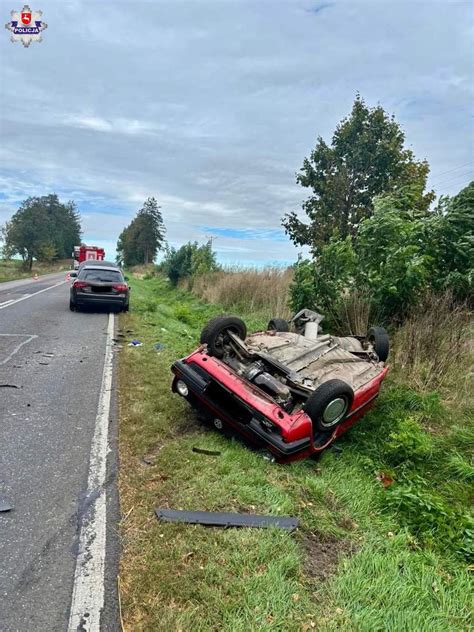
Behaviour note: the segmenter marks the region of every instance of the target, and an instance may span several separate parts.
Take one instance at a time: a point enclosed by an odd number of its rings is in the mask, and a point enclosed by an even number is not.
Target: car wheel
[[[129,310],[129,304],[126,304],[122,309],[123,312],[128,312]]]
[[[267,328],[268,331],[285,332],[289,332],[289,325],[287,321],[281,318],[274,318],[269,321]]]
[[[352,404],[354,395],[353,391],[349,384],[341,380],[333,379],[324,383],[313,392],[305,403],[304,410],[312,420],[313,426],[313,435],[315,430],[322,432],[331,432],[340,424],[344,421]]]
[[[75,311],[76,309],[76,307],[73,301],[71,300],[70,299],[69,306],[70,311]]]
[[[367,334],[367,341],[373,346],[374,350],[378,357],[381,362],[385,362],[388,358],[390,345],[389,342],[389,337],[387,331],[382,327],[375,326],[375,327],[370,328]]]
[[[235,316],[229,316],[223,315],[211,319],[202,330],[200,340],[201,344],[207,344],[209,354],[219,358],[223,357],[226,347],[231,340],[226,332],[231,332],[243,340],[245,340],[247,333],[247,329],[245,323],[239,318]]]

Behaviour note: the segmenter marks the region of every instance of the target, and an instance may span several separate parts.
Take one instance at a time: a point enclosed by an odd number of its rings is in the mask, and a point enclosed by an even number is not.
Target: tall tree
[[[373,200],[375,196],[390,193],[412,197],[414,213],[426,213],[435,193],[425,191],[429,167],[426,161],[416,161],[411,151],[404,148],[405,137],[394,117],[389,117],[381,106],[369,108],[358,94],[350,114],[337,127],[329,147],[320,136],[309,158],[305,159],[301,170],[297,175],[297,182],[303,186],[312,189],[312,194],[303,204],[303,210],[309,219],[309,223],[302,222],[295,212],[285,215],[282,221],[284,228],[296,245],[309,245],[314,255],[318,254],[323,244],[328,242],[335,232],[343,239],[348,236],[354,236],[357,232],[360,222],[373,214]]]
[[[48,260],[70,257],[74,246],[80,243],[81,233],[80,217],[78,213],[74,202],[61,203],[56,193],[47,196],[37,197],[31,197],[25,200],[3,229],[4,243],[4,255],[11,256],[17,254],[21,256],[31,270],[33,259],[42,260]]]
[[[129,266],[152,263],[155,259],[159,250],[163,249],[165,245],[165,228],[160,208],[155,198],[150,196],[145,202],[143,206],[132,221],[122,232],[119,237],[117,245],[117,259],[125,265]]]

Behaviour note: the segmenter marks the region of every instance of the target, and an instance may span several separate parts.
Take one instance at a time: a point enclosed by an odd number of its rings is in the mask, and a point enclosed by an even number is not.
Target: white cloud
[[[295,175],[319,134],[329,140],[338,121],[348,113],[357,90],[372,104],[379,102],[403,125],[408,143],[418,157],[428,159],[432,167],[432,181],[443,193],[454,193],[472,177],[471,108],[474,82],[472,59],[472,9],[468,2],[313,2],[309,0],[272,2],[140,2],[100,3],[96,0],[67,2],[42,1],[43,16],[49,27],[43,42],[25,51],[0,37],[0,104],[2,187],[0,221],[14,211],[19,199],[54,190],[66,199],[73,197],[84,210],[86,236],[114,243],[120,231],[148,195],[154,195],[161,203],[172,243],[204,238],[204,227],[276,229],[284,212],[298,209],[308,192],[295,184]],[[294,259],[297,251],[290,243],[266,241],[259,245],[219,237],[220,256],[245,260]]]

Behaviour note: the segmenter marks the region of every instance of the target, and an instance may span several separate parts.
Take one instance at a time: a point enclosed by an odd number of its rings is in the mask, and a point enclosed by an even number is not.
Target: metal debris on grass
[[[263,528],[274,527],[290,531],[294,530],[298,527],[299,523],[298,519],[292,517],[234,513],[230,512],[182,511],[163,508],[155,508],[157,519],[167,522],[174,522],[194,524],[198,524],[206,526],[213,526],[226,528],[231,527],[242,527]]]
[[[201,454],[212,456],[218,456],[222,455],[220,451],[204,449],[196,447],[192,447],[192,451],[196,453]]]

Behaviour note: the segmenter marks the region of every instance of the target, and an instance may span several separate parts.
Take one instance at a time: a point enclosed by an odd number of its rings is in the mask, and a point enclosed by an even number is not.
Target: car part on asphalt
[[[15,508],[14,507],[14,506],[9,500],[0,498],[0,512],[6,512],[10,511]]]
[[[155,511],[158,520],[169,522],[182,522],[207,526],[230,527],[241,527],[264,528],[273,527],[291,531],[295,530],[299,524],[298,520],[293,517],[286,517],[250,514],[243,514],[227,512],[185,511],[160,508],[156,508]]]
[[[336,336],[318,331],[323,315],[310,310],[301,310],[290,322],[293,331],[279,331],[287,321],[272,318],[273,328],[247,335],[245,323],[238,317],[229,315],[213,318],[202,330],[200,347],[188,356],[175,362],[171,368],[175,376],[171,388],[198,410],[206,411],[209,421],[220,431],[235,430],[258,446],[269,449],[280,462],[304,458],[321,451],[330,445],[364,415],[378,396],[381,384],[388,371],[382,359],[388,355],[388,335],[382,327],[372,327],[366,336]]]

